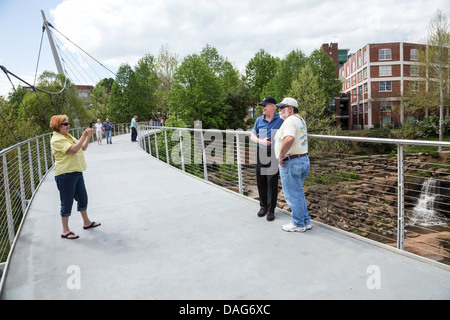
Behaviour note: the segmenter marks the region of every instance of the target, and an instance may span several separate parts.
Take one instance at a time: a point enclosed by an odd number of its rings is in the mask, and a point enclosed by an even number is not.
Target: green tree
[[[328,93],[324,88],[321,77],[315,68],[312,62],[308,61],[301,69],[298,79],[294,80],[288,94],[290,96],[297,100],[299,107],[299,114],[306,120],[308,127],[308,133],[325,133],[330,132],[334,119],[329,117],[328,112],[328,106],[329,98]]]
[[[281,101],[287,94],[294,80],[298,78],[301,68],[305,65],[307,58],[301,50],[292,50],[287,56],[280,61],[279,68],[277,68],[275,73],[266,86],[263,91],[263,96],[273,96],[277,101]]]
[[[429,109],[439,111],[439,140],[442,141],[444,137],[444,106],[450,104],[449,86],[450,82],[449,74],[450,56],[449,58],[450,36],[447,17],[441,10],[437,10],[436,14],[430,22],[428,28],[428,33],[422,50],[419,50],[418,60],[413,66],[419,70],[418,82],[412,82],[410,87],[405,89],[405,93],[402,99],[402,106],[405,111],[414,111],[418,109]],[[442,153],[442,147],[439,147],[439,152]]]
[[[175,73],[172,88],[169,94],[169,105],[170,111],[175,113],[187,123],[193,125],[194,121],[198,120],[202,121],[204,128],[222,128],[225,123],[224,101],[225,93],[221,82],[214,72],[203,57],[197,54],[186,56]]]
[[[158,75],[159,83],[159,87],[156,94],[157,96],[157,101],[159,102],[160,112],[163,114],[167,114],[169,110],[169,99],[168,94],[171,89],[173,80],[173,75],[178,65],[178,57],[167,44],[160,48],[160,50],[156,60],[156,64]]]
[[[326,93],[329,100],[331,100],[337,97],[342,87],[342,83],[339,79],[336,73],[336,67],[331,57],[322,49],[317,49],[312,52],[308,58],[309,61],[311,61],[315,71],[319,76],[322,81],[320,82],[321,86]]]
[[[135,103],[137,103],[133,108],[138,116],[144,118],[148,119],[155,115],[159,111],[156,92],[157,92],[159,86],[159,82],[156,64],[156,60],[151,54],[147,54],[139,60],[134,70],[136,79],[136,87],[131,89],[135,94]]]
[[[110,93],[107,86],[108,84],[101,81],[94,88],[90,96],[92,104],[92,115],[97,119],[101,119],[102,123],[108,116],[108,108],[110,97]],[[112,82],[111,85],[112,87]]]
[[[138,88],[135,72],[128,64],[122,64],[119,68],[114,82],[111,89],[110,104],[108,110],[108,116],[112,122],[128,122],[134,115],[138,115],[142,120],[149,114],[142,114],[138,113],[139,109],[138,108],[140,100],[138,97],[136,88]]]
[[[257,104],[264,96],[265,91],[264,90],[267,85],[277,72],[277,70],[279,63],[279,59],[272,56],[263,49],[260,49],[255,55],[248,63],[246,66],[244,79],[246,84],[249,88],[250,92],[250,96],[253,104]]]

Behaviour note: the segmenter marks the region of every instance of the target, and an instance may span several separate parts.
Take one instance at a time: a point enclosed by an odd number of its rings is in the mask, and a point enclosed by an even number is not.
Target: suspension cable
[[[98,63],[100,65],[116,76],[117,76],[116,73],[115,73],[108,68],[92,56],[76,44],[64,35],[52,25],[49,22],[48,25],[56,31],[67,40],[77,47],[79,49],[82,51],[92,59]]]

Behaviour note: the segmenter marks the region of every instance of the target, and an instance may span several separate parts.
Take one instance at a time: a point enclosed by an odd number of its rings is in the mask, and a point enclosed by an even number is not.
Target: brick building
[[[340,126],[344,129],[369,129],[381,124],[391,124],[404,123],[409,120],[420,120],[428,114],[427,110],[418,111],[413,114],[404,115],[401,105],[401,98],[405,88],[409,87],[412,82],[417,83],[419,79],[418,69],[416,65],[421,45],[412,43],[397,42],[393,43],[386,43],[368,44],[355,53],[348,55],[348,60],[339,67],[339,77],[343,83],[341,98],[335,100],[336,125]],[[446,108],[445,115],[449,114],[449,108]]]

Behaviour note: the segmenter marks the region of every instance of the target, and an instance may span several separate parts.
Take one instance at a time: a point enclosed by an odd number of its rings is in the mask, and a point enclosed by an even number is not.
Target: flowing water
[[[440,215],[435,208],[435,201],[439,194],[439,189],[438,180],[430,178],[423,182],[420,196],[416,205],[413,210],[412,215],[410,219],[409,225],[430,226],[442,226],[447,224],[445,218]]]

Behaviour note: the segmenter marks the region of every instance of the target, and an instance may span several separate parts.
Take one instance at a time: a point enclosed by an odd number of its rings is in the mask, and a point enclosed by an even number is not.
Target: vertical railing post
[[[151,155],[152,155],[152,151],[151,142],[150,130],[148,128],[147,133],[148,145],[149,151],[147,152]]]
[[[8,234],[10,244],[12,244],[14,240],[14,223],[12,209],[11,205],[11,201],[9,185],[9,181],[7,163],[6,154],[3,154],[3,173],[4,177],[3,177],[5,193],[6,214],[7,218]]]
[[[38,166],[39,182],[42,180],[42,175],[41,166],[40,155],[39,138],[36,138],[36,148],[37,156]]]
[[[35,191],[34,173],[33,170],[32,156],[31,151],[31,145],[29,141],[28,143],[28,153],[29,165],[30,179],[31,191],[33,195]]]
[[[22,163],[21,148],[19,145],[17,149],[18,151],[18,160],[19,174],[20,188],[21,196],[22,212],[24,215],[26,208],[25,187],[24,180]]]
[[[208,181],[208,177],[207,162],[205,146],[203,131],[203,130],[200,131],[201,135],[201,141],[202,155],[203,163],[204,177],[205,181]]]
[[[47,153],[46,148],[45,137],[44,135],[42,139],[43,143],[44,158],[45,168],[45,172],[47,172],[48,168]]]
[[[155,145],[156,157],[159,161],[159,154],[158,145],[157,138],[157,134],[156,130],[154,131]]]
[[[167,130],[164,130],[165,136],[165,140],[166,156],[166,161],[169,165],[170,164],[169,153],[168,143],[167,134]]]
[[[239,191],[240,194],[243,194],[243,179],[242,175],[241,156],[241,150],[240,145],[239,136],[236,132],[235,139],[236,137],[237,155],[238,173]]]
[[[183,150],[183,145],[182,140],[183,142],[181,130],[179,130],[179,135],[180,147],[180,151],[182,167],[182,171],[185,171],[184,157]]]
[[[399,144],[397,146],[397,160],[398,168],[397,172],[398,176],[398,205],[397,212],[398,210],[397,235],[397,248],[404,251],[404,162],[403,145]]]
[[[137,139],[137,141],[140,147],[143,148],[142,144],[140,125],[136,126],[137,136],[138,141]]]

